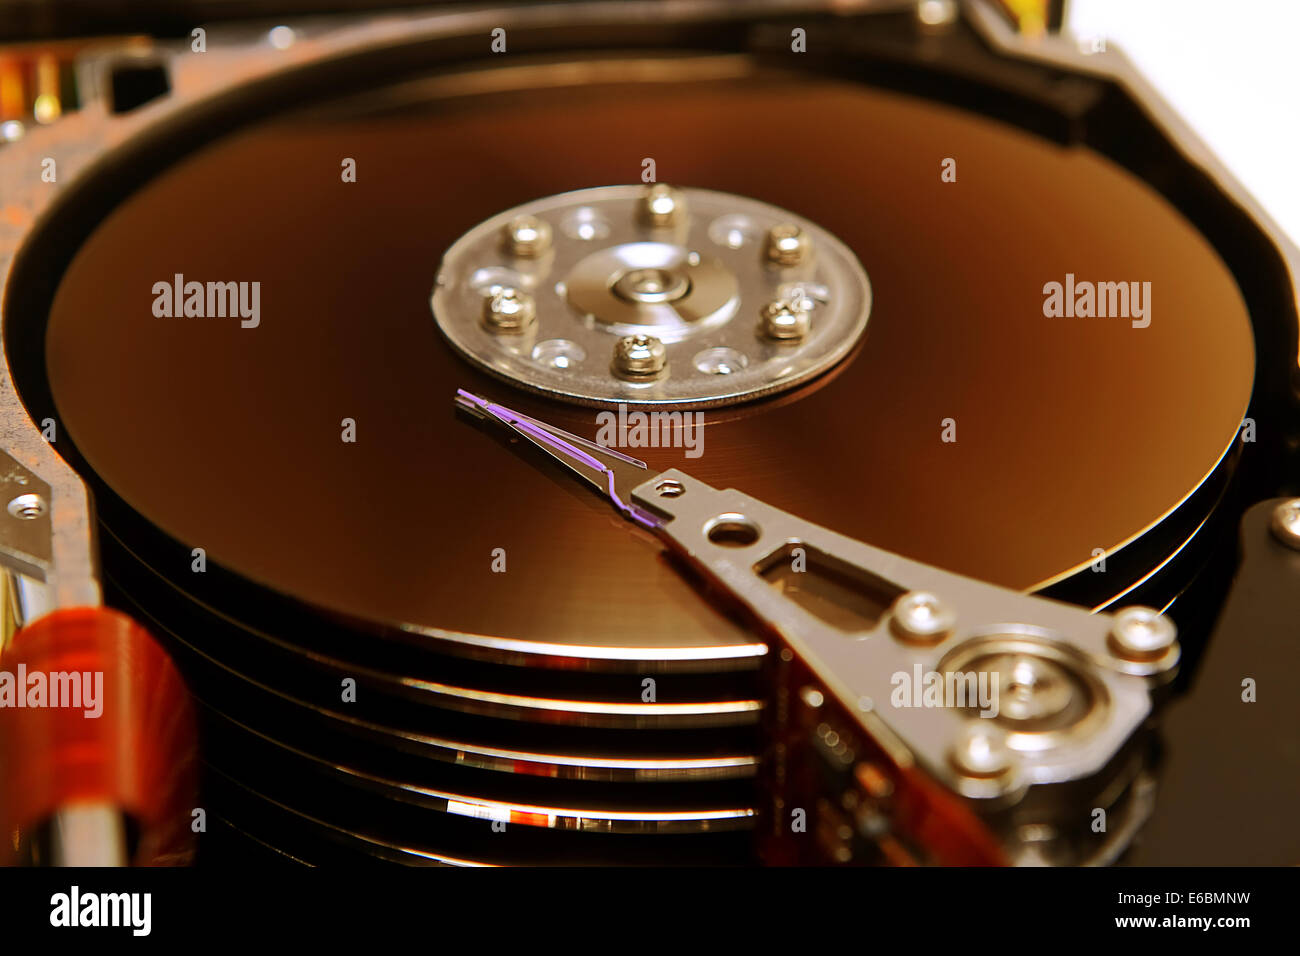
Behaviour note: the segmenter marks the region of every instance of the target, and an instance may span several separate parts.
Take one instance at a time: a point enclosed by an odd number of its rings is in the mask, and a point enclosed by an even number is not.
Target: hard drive
[[[43,123],[7,115],[0,154],[5,502],[0,531],[6,578],[3,819],[10,862],[542,865],[1295,864],[1298,698],[1277,676],[1295,661],[1300,544],[1296,249],[1116,50],[1087,50],[1062,31],[1056,4],[691,1],[400,10],[275,20],[209,19],[157,35],[15,47],[4,73],[44,109]]]

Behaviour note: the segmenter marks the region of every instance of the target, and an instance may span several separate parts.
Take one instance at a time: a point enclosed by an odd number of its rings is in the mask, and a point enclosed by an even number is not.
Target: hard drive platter
[[[179,49],[107,68],[168,76],[169,91],[135,108],[83,110],[49,133],[5,146],[5,165],[54,151],[62,164],[57,197],[15,189],[7,243],[17,250],[4,290],[4,344],[14,385],[32,422],[53,422],[53,447],[94,493],[105,597],[161,639],[197,701],[208,830],[198,859],[479,864],[842,862],[1280,862],[1298,849],[1295,826],[1252,817],[1244,791],[1220,837],[1188,834],[1203,804],[1191,773],[1209,774],[1187,719],[1216,685],[1246,672],[1211,639],[1245,505],[1284,491],[1282,433],[1294,434],[1295,304],[1282,254],[1114,75],[1015,53],[999,15],[981,6],[942,24],[914,12],[842,12],[692,4],[540,7],[303,26],[283,49],[236,29],[201,56]],[[871,777],[892,739],[814,715],[839,687],[697,560],[672,552],[514,434],[483,426],[451,402],[459,388],[583,440],[633,414],[677,413],[662,442],[619,445],[652,473],[675,469],[917,564],[1105,615],[1138,605],[1178,624],[1178,667],[1060,647],[1037,659],[1035,630],[981,631],[1027,711],[1011,731],[1047,749],[1050,695],[1088,710],[1069,730],[1116,719],[1126,698],[1110,671],[1148,682],[1152,709],[1098,765],[1076,807],[1062,778],[1041,777],[1051,805],[971,789],[924,804],[946,833],[875,820],[864,801],[902,796],[904,779]],[[817,584],[753,565],[782,594],[874,595],[829,556]],[[790,836],[787,790],[818,776],[808,840]],[[626,338],[666,348],[668,371],[645,375],[615,349]],[[810,241],[814,259],[783,261],[775,222]],[[897,627],[900,594],[887,589],[868,626]],[[1087,826],[1098,805],[1126,823],[1099,835]],[[203,314],[214,288],[230,291],[230,312]],[[501,308],[523,308],[522,329],[493,324]],[[1270,745],[1224,727],[1245,751]],[[1244,420],[1270,441],[1242,441]],[[1051,313],[1054,282],[1070,311]],[[1091,284],[1098,305],[1074,310]]]

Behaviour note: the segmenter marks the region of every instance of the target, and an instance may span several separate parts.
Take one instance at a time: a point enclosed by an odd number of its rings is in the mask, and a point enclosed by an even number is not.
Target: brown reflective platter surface
[[[596,434],[595,409],[538,400],[473,370],[442,341],[427,304],[442,251],[476,222],[541,195],[635,179],[650,156],[661,180],[741,194],[798,212],[844,240],[869,272],[875,300],[863,347],[810,386],[773,400],[705,412],[703,456],[687,459],[681,449],[634,449],[652,468],[679,467],[718,487],[732,487],[877,546],[1013,588],[1035,588],[1144,532],[1202,483],[1232,441],[1252,388],[1253,345],[1244,305],[1228,270],[1199,234],[1152,189],[1106,160],[955,109],[835,81],[772,75],[652,82],[561,81],[540,65],[486,85],[521,88],[477,96],[446,81],[276,119],[223,138],[158,177],[109,215],[72,261],[52,306],[47,339],[48,373],[62,423],[86,461],[133,509],[210,560],[285,594],[350,615],[508,640],[662,653],[755,645],[755,637],[699,596],[650,535],[636,530],[579,483],[508,450],[452,413],[453,390],[466,386],[581,434]],[[1138,330],[1125,319],[1045,318],[1043,286],[1070,273],[1082,280],[1151,282],[1151,324]],[[192,281],[260,281],[260,326],[244,329],[236,318],[162,318],[152,314],[153,286],[180,273]],[[957,182],[940,182],[943,158],[957,158]],[[357,182],[341,182],[342,158],[357,160]],[[356,420],[356,443],[341,441],[342,419]],[[492,572],[494,548],[506,549],[507,573]],[[944,419],[956,421],[956,442],[940,441]]]

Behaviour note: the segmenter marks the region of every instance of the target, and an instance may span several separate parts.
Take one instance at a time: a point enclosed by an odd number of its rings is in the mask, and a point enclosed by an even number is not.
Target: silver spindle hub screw
[[[641,216],[646,223],[654,227],[669,227],[683,221],[686,215],[686,201],[684,196],[677,190],[666,184],[654,183],[647,187],[642,198],[640,208]]]
[[[791,223],[782,223],[772,227],[768,232],[766,250],[767,257],[772,263],[784,267],[799,265],[807,259],[811,251],[811,239],[803,229]]]
[[[518,334],[528,329],[536,320],[536,311],[534,302],[531,296],[514,288],[506,287],[489,294],[484,300],[483,320],[491,331],[503,334]]]
[[[766,304],[760,311],[760,333],[766,337],[777,341],[797,342],[806,337],[811,328],[811,300],[800,292],[786,299],[777,299]]]
[[[652,336],[640,334],[622,337],[615,345],[612,365],[616,374],[629,379],[640,379],[651,378],[662,373],[666,365],[666,350],[662,341]]]
[[[503,228],[503,244],[507,252],[513,256],[523,258],[537,258],[549,251],[552,244],[552,229],[548,223],[532,215],[523,215],[510,220]]]

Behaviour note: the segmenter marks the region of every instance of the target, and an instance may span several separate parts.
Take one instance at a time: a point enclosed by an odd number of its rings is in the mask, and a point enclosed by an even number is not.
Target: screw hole
[[[9,512],[12,516],[21,520],[31,520],[39,517],[45,513],[46,507],[45,501],[39,494],[23,494],[12,499],[7,506]]]
[[[757,542],[760,536],[759,527],[743,515],[737,514],[724,514],[714,518],[706,526],[705,533],[709,541],[719,546],[736,548],[747,547]]]
[[[665,480],[660,482],[655,486],[655,490],[661,497],[670,498],[674,498],[679,497],[684,494],[685,490],[684,486],[679,482],[675,480]]]

